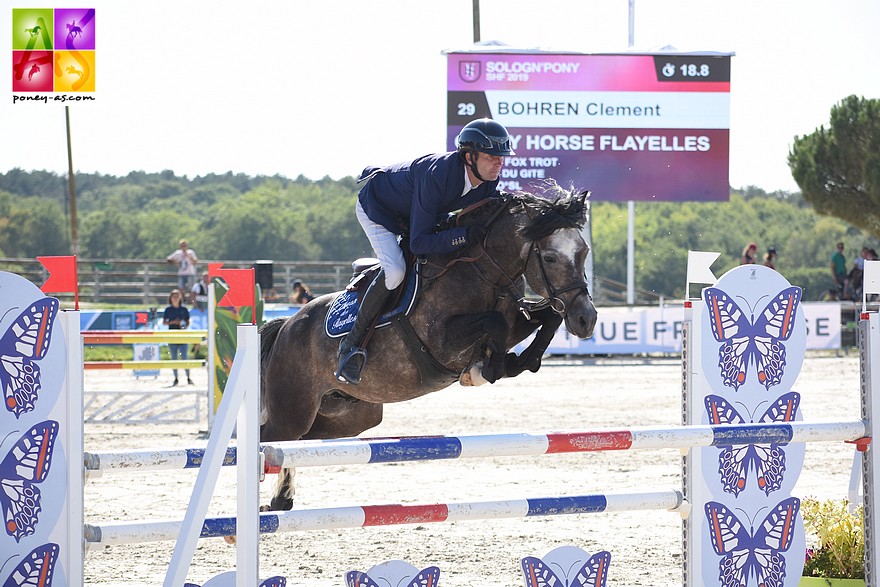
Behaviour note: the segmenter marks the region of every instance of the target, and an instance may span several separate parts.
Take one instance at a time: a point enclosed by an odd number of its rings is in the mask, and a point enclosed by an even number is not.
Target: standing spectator
[[[853,266],[847,276],[847,284],[848,294],[852,299],[857,300],[861,299],[864,269],[864,261],[869,258],[869,251],[868,247],[863,247],[858,255],[854,260]]]
[[[308,287],[304,285],[301,281],[297,280],[292,283],[292,290],[288,300],[292,303],[303,304],[312,301],[315,297],[310,291]]]
[[[844,299],[845,294],[847,277],[846,262],[844,254],[844,243],[838,242],[836,246],[836,251],[831,257],[830,267],[836,288],[840,299]]]
[[[203,310],[207,309],[208,297],[208,292],[209,276],[206,271],[202,276],[201,280],[197,281],[193,286],[190,292],[190,302],[196,309]]]
[[[191,283],[195,280],[196,270],[196,265],[198,258],[194,250],[188,248],[188,244],[186,240],[181,239],[179,242],[179,249],[170,254],[166,259],[169,264],[173,263],[178,266],[178,286],[181,292],[185,292],[190,291]]]
[[[774,247],[770,247],[767,252],[764,256],[764,260],[763,265],[770,268],[775,270],[776,268],[777,251]]]
[[[182,296],[181,291],[177,289],[173,289],[170,294],[168,300],[169,305],[165,310],[163,316],[163,324],[167,326],[169,330],[179,330],[186,329],[189,323],[190,316],[186,307],[182,305]],[[184,360],[188,358],[188,344],[168,344],[171,360],[182,359]],[[178,386],[178,370],[173,368],[174,380],[172,386]],[[194,384],[190,376],[190,371],[187,367],[185,371],[187,378],[187,382],[190,386]]]
[[[749,264],[756,264],[757,247],[756,243],[750,243],[743,249],[741,257],[740,265]]]

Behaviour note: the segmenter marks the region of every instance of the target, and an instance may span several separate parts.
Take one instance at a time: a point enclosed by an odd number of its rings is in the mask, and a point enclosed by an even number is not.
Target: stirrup
[[[367,351],[361,347],[353,346],[345,354],[340,356],[338,367],[334,375],[339,382],[355,385],[359,384],[361,372],[366,363],[367,357]],[[352,359],[359,356],[361,357],[360,366],[355,363],[349,363]]]

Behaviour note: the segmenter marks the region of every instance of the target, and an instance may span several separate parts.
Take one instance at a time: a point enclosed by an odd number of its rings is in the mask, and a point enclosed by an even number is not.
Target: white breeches
[[[381,225],[374,222],[367,216],[359,201],[356,206],[356,215],[385,273],[385,285],[388,290],[392,290],[402,283],[405,276],[406,266],[402,250],[398,242],[398,237]]]

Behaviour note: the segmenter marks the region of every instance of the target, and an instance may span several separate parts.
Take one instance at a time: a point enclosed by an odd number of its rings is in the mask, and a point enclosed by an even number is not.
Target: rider
[[[417,159],[380,168],[371,166],[364,169],[359,181],[364,183],[359,193],[355,213],[371,244],[383,270],[369,287],[362,301],[354,326],[340,344],[335,377],[341,382],[357,385],[367,358],[363,340],[371,325],[387,303],[392,293],[403,281],[406,270],[404,257],[398,239],[408,227],[410,250],[417,255],[445,253],[485,239],[485,226],[455,227],[435,233],[434,228],[450,212],[463,208],[490,197],[501,197],[497,188],[504,157],[514,155],[508,131],[498,122],[485,118],[472,121],[465,125],[455,140],[457,151],[423,156]]]

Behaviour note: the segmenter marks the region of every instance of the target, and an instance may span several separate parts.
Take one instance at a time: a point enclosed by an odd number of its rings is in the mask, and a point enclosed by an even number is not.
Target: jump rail
[[[167,360],[131,361],[86,361],[82,364],[85,370],[117,370],[121,369],[136,370],[175,369],[200,368],[205,366],[207,362],[204,360],[194,359],[190,360],[176,359],[171,359]]]
[[[137,424],[158,423],[197,422],[201,420],[201,402],[203,397],[208,396],[208,389],[197,389],[186,386],[154,390],[92,390],[84,391],[83,421],[91,423]],[[81,333],[82,344],[86,346],[110,345],[191,344],[202,344],[207,338],[208,330],[94,330]],[[178,360],[92,361],[84,362],[83,368],[90,370],[131,370],[156,371],[163,369],[197,369],[205,366],[206,360],[192,359]],[[178,400],[184,396],[192,399],[182,406]]]
[[[259,530],[261,534],[301,531],[409,524],[438,523],[460,521],[628,511],[663,510],[677,512],[688,507],[680,491],[672,489],[664,491],[633,493],[619,493],[475,502],[451,502],[447,504],[379,505],[313,509],[260,514]],[[97,525],[85,524],[84,538],[88,544],[112,545],[176,540],[181,530],[182,521],[146,521]],[[206,518],[199,537],[206,538],[236,535],[237,525],[235,517]]]
[[[514,456],[537,456],[553,454],[623,450],[679,449],[709,446],[805,442],[856,442],[867,438],[868,427],[865,421],[857,420],[845,422],[803,422],[736,425],[662,427],[636,427],[625,430],[603,430],[571,432],[498,434],[490,435],[336,439],[331,441],[298,441],[266,444],[261,448],[265,458],[265,472],[271,473],[283,468],[475,458]],[[84,466],[89,476],[107,472],[131,472],[149,470],[169,470],[199,468],[206,449],[187,449],[104,452],[84,452]],[[228,447],[223,466],[234,466],[236,462],[236,447]]]
[[[199,343],[206,339],[208,330],[94,330],[83,332],[82,336],[84,345],[111,345],[161,343],[165,342],[174,344],[191,343]]]

